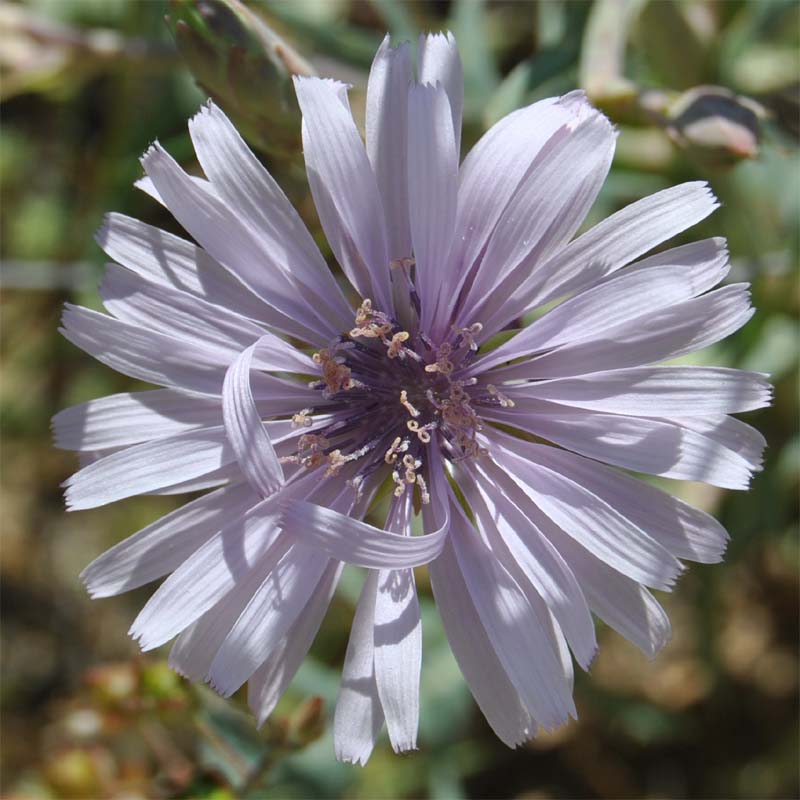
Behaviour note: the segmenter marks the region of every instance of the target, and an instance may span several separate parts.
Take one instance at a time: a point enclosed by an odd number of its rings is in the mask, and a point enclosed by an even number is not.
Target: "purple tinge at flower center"
[[[327,475],[337,475],[347,463],[355,465],[356,473],[348,480],[357,490],[364,480],[383,468],[391,474],[397,498],[417,486],[420,503],[429,503],[428,488],[421,472],[425,448],[436,436],[447,458],[455,460],[472,457],[482,453],[475,436],[483,427],[475,407],[484,404],[511,406],[512,402],[491,386],[479,386],[477,377],[458,377],[472,361],[478,349],[474,338],[481,330],[480,323],[452,331],[446,340],[436,346],[423,332],[410,333],[387,314],[374,308],[367,298],[357,310],[354,328],[312,356],[322,376],[310,386],[321,393],[325,411],[331,412],[333,421],[322,429],[299,438],[297,453],[285,459],[312,468],[328,463]],[[313,409],[307,407],[293,417],[295,426],[310,426]]]

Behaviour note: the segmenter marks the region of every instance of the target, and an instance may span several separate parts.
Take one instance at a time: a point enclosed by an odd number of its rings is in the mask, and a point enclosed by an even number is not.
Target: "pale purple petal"
[[[222,358],[230,358],[267,332],[264,328],[247,318],[182,291],[143,279],[134,272],[114,264],[109,264],[99,291],[104,306],[116,319],[219,351]]]
[[[269,563],[267,576],[256,590],[220,647],[208,671],[208,681],[222,696],[229,696],[248,680],[267,658],[274,644],[286,634],[315,591],[329,562],[327,556],[299,543],[281,546],[291,538],[285,534],[273,546],[264,559]]]
[[[231,522],[214,535],[171,575],[152,596],[131,626],[130,634],[138,640],[143,650],[150,650],[170,640],[209,610],[254,570],[262,570],[265,560],[264,555],[280,534],[274,496],[254,506],[242,517]]]
[[[522,702],[519,695],[500,662],[476,609],[457,561],[451,543],[447,542],[440,556],[428,566],[432,589],[451,649],[478,705],[497,736],[509,747],[515,747],[534,736],[537,726]]]
[[[568,133],[555,136],[542,157],[536,160],[510,200],[489,240],[487,249],[466,298],[461,305],[459,318],[464,325],[494,315],[499,298],[511,292],[554,252],[563,248],[584,220],[606,178],[614,152],[616,134],[606,118],[595,111]]]
[[[529,397],[580,408],[616,414],[626,414],[650,417],[669,416],[698,416],[733,413],[754,410],[768,405],[771,399],[771,387],[762,374],[727,368],[695,367],[638,367],[592,373],[570,378],[546,380],[522,386],[506,386],[509,396]]]
[[[527,581],[543,599],[563,632],[579,664],[586,670],[594,657],[597,646],[593,621],[580,587],[568,565],[527,515],[522,504],[527,498],[515,483],[501,470],[486,458],[471,471],[474,483],[468,479],[459,484],[475,516],[478,526],[491,541],[498,558],[503,558],[494,545],[499,545],[498,538],[505,546],[509,557],[503,562],[513,575],[513,569],[508,565],[517,565]]]
[[[360,596],[352,626],[342,672],[342,678],[333,722],[334,747],[337,759],[344,762],[364,765],[372,752],[383,724],[384,718],[375,679],[374,650],[374,620],[377,591],[378,571],[371,571],[366,580]]]
[[[133,446],[111,454],[81,469],[65,482],[65,499],[69,510],[92,508],[135,495],[171,486],[177,483],[203,476],[231,462],[235,457],[221,427],[198,429]]]
[[[754,467],[736,451],[680,422],[666,419],[625,416],[605,413],[529,400],[522,398],[514,410],[494,409],[486,413],[486,418],[513,425],[588,457],[631,470],[676,479],[702,481],[730,489],[745,489],[749,484]]]
[[[267,322],[279,327],[286,332],[312,342],[323,342],[337,331],[319,312],[314,312],[305,305],[293,284],[277,269],[264,269],[268,256],[262,243],[243,223],[236,213],[223,202],[210,187],[192,180],[158,144],[152,146],[142,158],[142,164],[172,213],[180,223],[213,258],[233,272],[240,281],[283,316]]]
[[[56,446],[63,449],[93,451],[122,447],[177,434],[196,427],[213,427],[221,424],[220,402],[213,398],[188,394],[168,389],[116,394],[92,400],[63,410],[53,417],[52,425]]]
[[[380,308],[391,308],[389,268],[383,209],[377,183],[360,136],[350,113],[341,102],[334,83],[316,78],[295,77],[294,84],[303,119],[302,127],[304,154],[309,182],[322,225],[340,264],[352,283],[363,297],[370,297]],[[349,240],[355,248],[355,254],[345,244]]]
[[[494,460],[524,486],[532,501],[555,523],[592,553],[619,571],[637,581],[656,588],[669,590],[682,570],[680,562],[643,530],[598,496],[570,477],[552,469],[538,451],[528,451],[528,460],[524,460],[505,448],[495,436],[488,440]]]
[[[252,153],[221,109],[209,101],[189,123],[189,129],[198,159],[214,190],[223,202],[237,210],[243,222],[257,237],[263,248],[265,266],[283,273],[293,284],[298,295],[312,309],[325,308],[325,317],[332,331],[345,329],[352,319],[352,312],[332,274],[303,222],[281,189]]]
[[[273,644],[272,650],[267,659],[253,675],[248,683],[248,703],[260,726],[272,712],[305,658],[321,624],[337,586],[343,567],[341,562],[330,561],[314,592],[289,632]]]
[[[435,339],[445,333],[435,321],[443,318],[437,311],[441,294],[452,291],[450,277],[445,270],[454,230],[458,181],[458,159],[454,143],[450,110],[443,86],[417,85],[409,87],[408,104],[408,183],[410,224],[416,267],[416,283],[422,306],[421,324]]]
[[[446,92],[451,114],[452,123],[451,127],[454,137],[456,158],[459,159],[464,96],[464,81],[463,70],[455,38],[451,33],[421,34],[418,41],[417,62],[417,77],[420,84],[442,85]]]
[[[282,524],[306,545],[315,547],[332,557],[348,563],[371,568],[399,568],[419,566],[430,562],[440,553],[447,535],[446,526],[423,536],[409,537],[384,531],[325,507],[305,502],[285,501],[281,503],[282,513]]]
[[[201,248],[174,235],[118,213],[105,215],[104,224],[95,236],[98,244],[112,259],[148,280],[184,291],[253,319],[266,321],[274,311]]]
[[[528,310],[587,287],[624,266],[658,245],[704,219],[718,207],[718,203],[705,182],[690,182],[664,190],[634,203],[615,213],[580,236],[538,269],[522,284],[500,313],[491,320],[481,320],[490,327],[498,328]]]
[[[589,107],[585,100],[572,94],[561,98],[550,98],[509,114],[492,127],[471,150],[461,166],[455,239],[459,246],[452,253],[453,268],[458,270],[463,282],[469,278],[491,234],[508,203],[530,168],[556,134],[566,134],[570,127],[578,123]]]
[[[391,743],[396,753],[415,749],[419,715],[419,685],[422,654],[422,632],[419,606],[413,569],[398,570],[380,570],[378,574],[374,612],[374,642],[375,680]],[[405,496],[394,502],[394,507],[387,522],[388,530],[410,537],[412,510],[409,496]]]
[[[651,314],[622,323],[593,338],[566,345],[519,365],[492,374],[492,379],[498,381],[514,378],[549,378],[575,376],[604,370],[646,365],[666,360],[671,360],[711,345],[729,336],[748,322],[754,313],[747,284],[734,284]]]
[[[170,650],[168,664],[186,678],[199,682],[205,681],[211,665],[223,642],[246,606],[263,581],[270,564],[266,562],[259,562],[234,584],[224,596],[177,636]]]
[[[224,363],[220,361],[218,351],[174,338],[117,320],[107,315],[82,307],[65,304],[60,332],[71,342],[111,368],[126,375],[152,383],[207,394],[220,394],[224,374]]]
[[[369,76],[366,103],[366,149],[377,183],[385,216],[388,256],[391,261],[410,257],[412,252],[409,219],[407,154],[408,126],[408,88],[412,80],[412,68],[408,43],[401,43],[395,48],[390,47],[390,37],[386,35],[373,61]]]
[[[725,266],[710,271],[704,262],[697,270],[689,266],[664,266],[626,271],[567,300],[526,327],[521,332],[473,365],[470,372],[474,374],[510,360],[571,343],[597,339],[627,323],[635,323],[636,330],[657,312],[678,304],[678,314],[688,301],[715,285],[725,275]],[[617,352],[611,347],[610,354]]]
[[[276,492],[284,483],[283,471],[272,443],[258,412],[250,384],[250,373],[253,356],[261,344],[260,340],[240,354],[228,369],[223,386],[222,400],[223,414],[227,437],[245,476],[249,482],[264,498]]]
[[[728,540],[727,532],[714,518],[649,484],[619,471],[570,452],[526,441],[495,431],[492,435],[500,441],[504,447],[525,459],[540,459],[550,468],[569,476],[614,507],[624,516],[633,522],[676,557],[707,563],[720,561]],[[534,507],[527,504],[526,509],[532,513]]]
[[[603,561],[594,556],[574,539],[566,534],[541,513],[536,520],[542,531],[569,563],[594,613],[610,626],[638,647],[651,659],[667,643],[671,634],[671,626],[664,610],[647,589],[635,581],[615,570]]]
[[[83,570],[80,577],[91,597],[108,597],[136,588],[173,571],[228,522],[246,512],[259,499],[246,484],[223,488],[199,498],[166,515],[115,545],[93,561]]]
[[[519,693],[523,702],[537,721],[547,729],[558,727],[576,714],[568,683],[564,678],[557,653],[545,628],[546,622],[541,619],[515,580],[504,568],[482,541],[457,502],[451,502],[450,541],[473,602],[505,672]]]

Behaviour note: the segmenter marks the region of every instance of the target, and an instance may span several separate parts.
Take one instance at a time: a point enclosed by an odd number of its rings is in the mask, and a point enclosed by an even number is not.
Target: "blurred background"
[[[6,798],[433,798],[793,798],[798,796],[798,341],[798,284],[800,5],[792,0],[535,2],[328,0],[256,3],[148,0],[3,0],[0,4],[2,339],[2,788]],[[367,70],[384,32],[414,41],[421,31],[451,29],[458,37],[466,76],[465,149],[502,115],[536,99],[583,87],[620,128],[618,155],[589,223],[640,197],[682,180],[708,179],[723,207],[686,238],[727,235],[733,263],[732,280],[752,280],[758,314],[746,328],[696,361],[771,372],[777,390],[774,408],[747,416],[769,439],[766,466],[747,495],[684,483],[668,488],[721,518],[733,537],[724,565],[692,567],[671,596],[661,596],[673,621],[673,640],[653,663],[608,629],[600,631],[601,651],[589,675],[577,675],[576,700],[581,720],[513,752],[496,740],[474,705],[448,650],[423,570],[420,574],[424,636],[420,751],[397,758],[383,740],[364,769],[334,762],[329,722],[361,575],[348,571],[312,652],[270,723],[257,732],[240,696],[226,703],[168,671],[163,651],[141,657],[125,632],[151,588],[109,600],[89,601],[78,580],[79,571],[100,552],[182,502],[170,497],[137,498],[93,511],[65,514],[59,485],[76,467],[74,455],[52,449],[48,419],[62,407],[134,386],[60,339],[56,329],[65,299],[94,307],[104,257],[91,238],[106,210],[120,211],[176,232],[175,221],[131,184],[140,174],[138,157],[156,136],[184,165],[195,168],[185,121],[212,95],[235,121],[298,207],[325,249],[304,179],[289,72],[315,72],[351,82],[353,110],[362,114]]]

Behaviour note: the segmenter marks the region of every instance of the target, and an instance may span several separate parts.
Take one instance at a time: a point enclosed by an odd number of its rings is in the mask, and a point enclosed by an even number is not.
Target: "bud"
[[[289,741],[300,747],[310,744],[323,734],[325,727],[324,700],[318,696],[312,696],[301,703],[288,719],[287,732]]]
[[[699,86],[682,93],[667,108],[665,124],[670,137],[693,157],[707,164],[719,166],[729,166],[743,159],[749,159],[758,156],[760,121],[765,115],[764,109],[753,100],[735,94],[726,88],[711,86]]]
[[[314,70],[297,52],[275,33],[263,19],[238,0],[171,0],[169,21],[178,48],[194,76],[197,83],[232,119],[236,125],[255,146],[271,155],[287,157],[297,154],[300,149],[300,114],[291,82],[292,75],[312,75]]]

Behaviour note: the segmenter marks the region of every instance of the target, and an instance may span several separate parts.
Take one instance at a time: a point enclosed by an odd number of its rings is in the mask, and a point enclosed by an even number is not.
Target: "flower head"
[[[579,93],[545,100],[511,114],[489,130],[459,166],[463,80],[453,37],[421,37],[415,80],[408,45],[381,45],[369,76],[365,148],[350,113],[345,86],[326,79],[296,78],[308,179],[323,229],[349,285],[342,289],[287,199],[218,108],[209,103],[189,124],[204,178],[190,177],[156,144],[144,155],[145,189],[168,208],[197,244],[112,213],[97,238],[112,260],[100,293],[110,316],[70,306],[64,314],[64,334],[113,369],[165,388],[92,400],[55,417],[56,443],[82,452],[87,463],[67,484],[67,505],[77,510],[138,494],[212,490],[110,549],[82,573],[92,596],[109,596],[166,576],[130,629],[145,650],[175,639],[170,658],[175,669],[228,695],[247,682],[250,706],[261,722],[269,715],[309,649],[346,562],[370,568],[353,623],[334,723],[337,756],[365,762],[384,721],[396,751],[415,747],[422,634],[412,567],[428,563],[433,590],[453,652],[478,703],[501,740],[513,746],[573,716],[572,658],[587,669],[596,650],[592,611],[652,656],[669,638],[669,620],[646,587],[669,590],[682,569],[680,558],[711,563],[721,558],[727,534],[711,517],[631,475],[630,471],[742,489],[759,465],[764,439],[730,414],[767,405],[770,389],[761,375],[736,370],[656,365],[717,342],[744,324],[752,314],[746,285],[715,287],[728,273],[726,245],[717,238],[642,256],[714,211],[716,201],[704,183],[687,183],[638,201],[574,239],[608,172],[614,150],[615,130]],[[377,499],[388,494],[391,502],[382,531],[362,521]],[[518,320],[541,309],[534,322],[518,330]],[[425,535],[411,535],[418,516]]]

